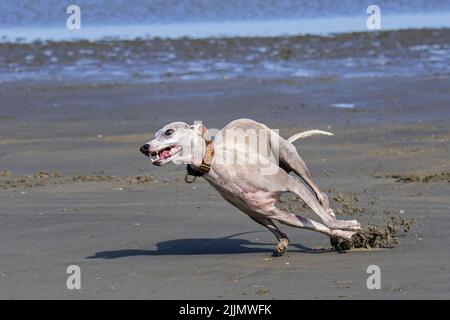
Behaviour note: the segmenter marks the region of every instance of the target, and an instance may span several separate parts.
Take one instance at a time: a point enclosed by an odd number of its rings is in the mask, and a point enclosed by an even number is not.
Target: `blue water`
[[[352,16],[364,14],[368,5],[375,4],[380,6],[384,14],[416,13],[439,12],[450,11],[450,1],[442,0],[315,0],[73,0],[69,1],[53,0],[1,0],[0,5],[0,26],[53,26],[64,25],[66,16],[65,9],[68,4],[77,4],[82,8],[83,20],[87,25],[142,24],[157,24],[162,23],[237,20],[262,20],[308,18],[336,16]]]
[[[0,5],[0,38],[4,41],[13,41],[19,38],[29,42],[38,39],[46,40],[85,39],[95,40],[107,37],[126,39],[141,37],[160,37],[167,38],[188,37],[205,38],[212,37],[300,35],[305,34],[323,34],[341,32],[366,31],[367,6],[373,4],[380,5],[382,16],[382,30],[431,27],[430,28],[450,27],[450,0],[400,0],[396,1],[352,0],[186,0],[76,0],[68,2],[57,0],[1,0]],[[70,4],[78,4],[81,9],[82,30],[69,32],[66,27],[66,7]]]
[[[127,82],[164,82],[176,80],[206,80],[215,79],[279,77],[310,77],[341,78],[428,75],[447,77],[450,73],[450,44],[447,39],[450,26],[450,0],[178,0],[0,0],[0,82],[28,80],[38,81]],[[377,33],[348,36],[336,35],[339,41],[332,41],[333,37],[300,37],[267,39],[267,37],[338,34],[350,32],[368,31],[366,24],[368,4],[381,7],[381,30],[417,29],[426,28],[446,30],[396,32],[375,37]],[[81,30],[69,31],[66,27],[66,6],[77,3],[81,9]],[[94,42],[40,42],[34,40],[75,40],[86,39]],[[295,52],[292,58],[283,54],[286,50]],[[189,42],[186,38],[208,39]],[[117,41],[140,38],[145,41]],[[252,36],[258,39],[241,39]],[[420,32],[428,32],[424,37]]]
[[[314,35],[324,35],[336,33],[357,32],[368,31],[366,24],[366,16],[344,17],[338,17],[270,20],[256,20],[207,22],[185,22],[149,25],[130,24],[118,25],[85,25],[79,30],[69,30],[63,27],[19,27],[15,28],[9,27],[0,30],[0,41],[13,41],[17,39],[27,42],[38,40],[78,40],[82,39],[94,41],[107,38],[120,39],[151,38],[158,37],[168,39],[175,39],[184,37],[197,38],[232,37],[257,37],[292,36],[309,34]],[[414,29],[427,28],[450,28],[450,12],[444,13],[410,14],[388,15],[382,17],[382,30]]]

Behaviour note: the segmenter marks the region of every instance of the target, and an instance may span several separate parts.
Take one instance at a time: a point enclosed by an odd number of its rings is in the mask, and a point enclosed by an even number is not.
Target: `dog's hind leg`
[[[283,224],[299,228],[303,228],[319,232],[329,236],[333,236],[345,239],[350,241],[355,232],[356,231],[346,231],[338,229],[333,229],[313,220],[306,218],[290,213],[284,211],[274,206],[270,211],[270,215],[271,219],[276,220]]]
[[[359,223],[355,220],[337,220],[336,217],[323,207],[312,193],[304,184],[299,181],[294,177],[288,175],[287,184],[286,186],[288,190],[295,193],[319,216],[327,227],[332,229],[353,230],[359,230],[361,227]]]
[[[258,218],[249,216],[251,217],[250,218],[259,224],[265,227],[275,235],[278,241],[276,248],[277,253],[280,255],[284,254],[287,250],[289,244],[289,240],[286,234],[283,233],[274,223],[271,219],[258,217]]]
[[[292,144],[285,142],[280,142],[280,165],[285,171],[289,172],[293,172],[297,174],[314,192],[316,196],[320,203],[328,213],[334,217],[336,215],[330,207],[328,197],[325,193],[321,191],[317,185],[312,179],[309,171],[305,163],[298,153],[296,149]]]

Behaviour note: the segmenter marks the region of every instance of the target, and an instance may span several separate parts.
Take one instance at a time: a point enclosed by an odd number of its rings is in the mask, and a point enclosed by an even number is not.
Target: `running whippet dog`
[[[337,220],[333,211],[330,207],[327,195],[321,191],[311,178],[309,171],[292,143],[298,139],[317,134],[332,135],[331,133],[318,130],[307,131],[295,135],[286,140],[279,136],[277,132],[258,122],[247,119],[238,119],[230,123],[215,135],[213,140],[209,139],[207,129],[200,124],[189,125],[183,122],[174,122],[166,125],[156,133],[154,139],[141,146],[140,151],[150,157],[154,165],[161,166],[171,162],[188,164],[187,182],[191,182],[188,177],[201,175],[230,203],[245,213],[252,219],[267,228],[275,235],[279,242],[275,249],[281,255],[287,250],[289,239],[277,226],[274,221],[294,227],[304,228],[320,232],[334,238],[349,240],[361,226],[356,220]],[[323,224],[277,208],[275,204],[284,192],[294,192],[322,219]],[[293,171],[297,176],[289,175]]]

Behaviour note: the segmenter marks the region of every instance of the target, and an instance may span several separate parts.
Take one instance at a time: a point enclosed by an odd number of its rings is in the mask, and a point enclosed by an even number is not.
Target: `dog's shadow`
[[[135,256],[148,256],[181,255],[203,255],[226,254],[259,253],[271,253],[275,256],[275,243],[270,243],[254,242],[244,239],[232,238],[242,233],[221,238],[197,238],[177,239],[160,242],[156,244],[156,250],[136,249],[127,249],[108,251],[97,252],[92,256],[86,257],[89,259],[112,259]],[[313,253],[327,253],[334,250],[329,249],[316,249],[310,248],[297,244],[291,244],[289,248],[289,252]],[[245,232],[249,234],[254,232]]]

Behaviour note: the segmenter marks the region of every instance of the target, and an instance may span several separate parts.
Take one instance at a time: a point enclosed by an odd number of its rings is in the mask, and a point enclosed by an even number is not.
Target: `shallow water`
[[[321,77],[330,79],[368,77],[432,75],[448,75],[450,71],[450,1],[371,1],[349,0],[340,1],[324,0],[315,1],[287,0],[220,1],[216,0],[137,0],[133,1],[111,0],[74,1],[82,9],[82,30],[69,32],[65,25],[66,14],[64,4],[55,0],[21,1],[5,0],[0,2],[0,82],[23,80],[56,81],[135,82],[162,82],[176,80],[195,80],[279,77]],[[382,33],[366,30],[367,4],[378,4],[382,11]],[[423,27],[433,27],[434,31],[422,31]],[[394,31],[405,28],[417,29],[408,31]],[[347,33],[364,31],[359,34]]]
[[[20,80],[103,82],[164,82],[176,80],[199,80],[244,78],[259,78],[318,77],[328,81],[333,81],[344,78],[400,76],[405,77],[422,75],[427,76],[448,76],[450,72],[450,29],[440,30],[415,30],[372,33],[340,34],[330,37],[316,36],[264,38],[188,39],[168,40],[98,41],[11,43],[0,43],[0,81],[4,82]]]

